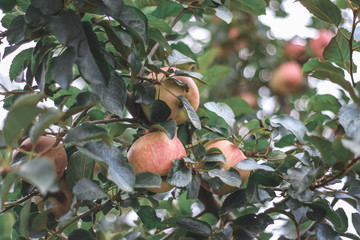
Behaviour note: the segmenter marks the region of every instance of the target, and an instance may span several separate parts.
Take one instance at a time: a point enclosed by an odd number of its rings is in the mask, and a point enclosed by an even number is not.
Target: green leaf
[[[235,119],[235,115],[231,108],[227,105],[224,103],[223,103],[208,102],[204,104],[205,108],[212,112],[213,112],[220,117],[225,120],[226,123],[232,128],[234,127]]]
[[[62,118],[63,114],[64,113],[57,109],[49,109],[40,115],[39,120],[31,127],[30,132],[30,136],[31,142],[35,143],[40,136],[44,133],[46,128],[48,128],[51,124],[55,124],[56,123]]]
[[[111,196],[105,192],[99,185],[89,179],[83,178],[76,183],[72,190],[75,197],[79,200],[86,200],[93,201],[98,199],[107,198]]]
[[[328,44],[324,50],[323,55],[324,59],[338,64],[342,67],[348,70],[346,71],[349,71],[350,67],[350,54],[349,43],[347,39],[340,33],[339,33],[334,37],[333,37],[329,44]],[[347,31],[344,29],[342,29],[338,31]]]
[[[228,171],[226,171],[222,169],[210,169],[212,170],[208,171],[209,176],[212,178],[218,177],[221,181],[228,185],[236,187],[240,187],[241,183],[241,179],[239,173],[235,169],[231,169]]]
[[[221,5],[220,5],[214,9],[215,11],[215,15],[219,18],[226,22],[227,24],[231,23],[231,22],[233,18],[233,16],[232,12],[228,9]]]
[[[73,80],[73,66],[75,61],[76,55],[76,51],[74,47],[68,47],[60,56],[53,58],[52,57],[50,69],[51,71],[51,76],[61,87],[65,89],[69,89],[70,85]]]
[[[37,8],[45,15],[53,15],[58,12],[64,8],[64,1],[62,0],[55,0],[51,1],[43,0],[31,0],[31,4]]]
[[[346,214],[343,208],[339,208],[334,212],[333,212],[329,215],[327,217],[332,223],[334,226],[337,232],[342,233],[344,233],[348,228],[348,219]]]
[[[151,129],[162,130],[160,131],[165,131],[169,139],[173,139],[175,137],[177,129],[176,121],[174,120],[168,120],[170,121],[163,122],[157,123],[159,124],[153,125],[152,124]]]
[[[20,216],[19,232],[21,236],[27,239],[29,238],[29,221],[31,206],[31,201],[27,201],[22,208],[20,214],[19,218]]]
[[[326,167],[328,168],[332,166],[337,160],[335,156],[336,156],[332,151],[332,143],[326,139],[322,137],[316,136],[312,136],[308,138],[308,141],[314,145],[317,150],[321,153],[322,160]]]
[[[189,232],[198,234],[202,236],[208,237],[212,235],[212,230],[210,225],[206,222],[198,220],[194,218],[187,217],[177,220],[176,223],[177,225]]]
[[[341,13],[337,6],[329,0],[300,0],[301,4],[308,9],[309,12],[311,13],[316,17],[326,22],[333,24],[337,26],[341,23],[342,20]]]
[[[323,94],[325,95],[315,95],[309,99],[307,109],[309,111],[320,112],[326,110],[332,111],[333,113],[337,114],[341,106],[337,98],[332,95],[328,94]]]
[[[126,158],[122,152],[117,148],[113,146],[111,148],[103,142],[97,141],[99,142],[91,142],[86,144],[82,147],[78,147],[79,151],[96,160],[104,162],[109,166],[108,171],[108,178],[114,182],[117,186],[125,191],[133,191],[134,186],[135,182],[135,175],[133,167],[129,164],[127,162]]]
[[[173,161],[173,165],[167,177],[167,180],[169,184],[179,187],[184,187],[188,185],[191,181],[192,179],[192,175],[190,169],[186,166],[182,160],[178,159],[174,159]]]
[[[207,83],[208,83],[209,86],[213,86],[214,85],[219,81],[225,78],[227,74],[231,71],[231,68],[230,68],[226,66],[219,65],[215,65],[203,72],[203,81]]]
[[[173,49],[171,55],[168,56],[169,65],[171,66],[182,65],[180,64],[191,63],[195,63],[195,61],[191,58],[185,55],[178,51],[179,50]]]
[[[13,58],[10,68],[9,73],[10,80],[14,80],[30,63],[32,56],[33,48],[29,48],[22,51]]]
[[[250,14],[259,15],[265,14],[266,6],[266,4],[264,0],[236,0],[238,1],[233,1],[232,4],[237,8],[243,11],[250,13]]]
[[[77,229],[73,231],[69,234],[68,240],[96,240],[96,238],[88,231],[84,229]]]
[[[161,186],[161,180],[162,182],[161,176],[155,173],[149,172],[144,172],[136,175],[135,188],[157,188]]]
[[[201,185],[201,181],[199,177],[197,175],[193,175],[192,177],[192,181],[186,186],[187,194],[187,199],[197,199],[200,189]]]
[[[317,223],[315,226],[315,231],[317,239],[322,240],[341,240],[341,238],[339,236],[329,225],[321,223]]]
[[[80,19],[76,13],[69,9],[60,12],[60,13],[52,17],[51,17],[49,26],[51,31],[59,41],[61,43],[67,46],[74,46],[77,50],[79,41],[84,38],[84,34],[82,26]]]
[[[156,216],[156,212],[155,211],[152,207],[148,206],[141,206],[139,210],[136,212],[137,214],[140,218],[145,227],[149,229],[153,229],[157,227],[160,224],[161,220],[161,219]]]
[[[360,119],[360,110],[358,105],[356,104],[347,104],[349,105],[344,105],[340,108],[339,113],[339,122],[343,127],[345,131],[348,136],[354,137],[356,133],[356,125],[357,123]]]
[[[305,191],[313,182],[315,178],[317,171],[318,170],[311,168],[313,167],[304,167],[306,166],[299,168],[291,168],[287,170],[287,174],[289,177],[291,183],[291,187],[299,194]]]
[[[209,153],[209,150],[208,152],[203,158],[202,161],[207,162],[221,162],[225,164],[226,163],[226,159],[224,155],[221,153]],[[208,149],[210,150],[212,149]]]
[[[76,96],[76,100],[75,102],[69,109],[65,114],[62,120],[66,120],[69,117],[87,108],[94,106],[100,102],[100,100],[98,96],[94,93],[90,92],[81,92]]]
[[[93,171],[95,164],[95,160],[80,152],[76,152],[71,155],[71,156],[68,162],[67,168],[66,179],[67,185],[71,188],[73,188],[80,179],[86,179],[84,178],[91,180],[93,179]]]
[[[303,65],[303,73],[319,79],[324,80],[328,79],[332,82],[337,84],[347,91],[355,102],[360,103],[360,100],[353,88],[349,82],[345,80],[344,74],[343,70],[339,68],[332,65],[331,63],[327,62],[321,62],[317,59],[313,59]]]
[[[200,73],[188,71],[182,70],[176,70],[175,72],[175,76],[187,76],[195,79],[199,81],[200,83],[205,84],[206,84],[206,83],[202,81],[203,76]]]
[[[169,52],[171,53],[172,49],[168,42],[162,34],[159,29],[155,28],[149,28],[148,33],[149,34],[149,38],[155,42],[160,44],[160,46],[164,48]]]
[[[195,128],[200,130],[201,128],[201,123],[199,118],[195,111],[192,107],[188,100],[183,96],[177,96],[177,97],[182,103],[184,107],[187,112],[190,122],[192,123]]]
[[[27,162],[23,165],[20,168],[18,174],[34,185],[38,188],[41,194],[45,195],[49,190],[53,188],[53,187],[56,182],[54,165],[53,164],[50,160],[42,158],[36,158],[38,159],[33,159]]]
[[[16,0],[0,0],[0,7],[3,11],[4,12],[8,12],[12,10],[15,6],[16,4]]]
[[[276,171],[271,167],[266,165],[261,165],[257,163],[254,159],[248,158],[249,159],[245,159],[239,162],[235,165],[235,168],[242,170],[250,170],[248,171],[257,170],[271,171],[270,172]]]
[[[160,19],[154,16],[150,15],[146,15],[146,18],[147,16],[149,26],[152,27],[156,28],[162,32],[164,32],[168,34],[171,34],[172,32],[172,30],[170,26],[162,19]]]
[[[195,61],[196,63],[197,59],[197,55],[193,53],[193,52],[189,46],[183,42],[179,42],[171,44],[172,49],[175,50],[179,51],[181,53]],[[192,63],[191,60],[190,63]]]
[[[111,144],[111,140],[108,134],[107,130],[94,124],[88,123],[84,123],[79,126],[71,129],[67,134],[65,138],[65,143],[67,144],[76,142],[87,141],[93,139],[102,139],[106,144],[110,146]]]
[[[244,100],[240,98],[236,97],[232,97],[232,98],[227,99],[223,102],[226,104],[232,109],[236,117],[237,116],[244,114],[249,114],[253,112],[255,112],[254,111],[248,103]]]
[[[259,215],[254,214],[250,213],[252,214],[247,214],[243,216],[238,217],[233,223],[235,229],[239,229],[239,228],[250,234],[256,234],[259,232],[263,231],[269,225],[274,223],[273,219],[266,214],[262,213],[258,214]]]
[[[4,139],[10,146],[20,135],[22,130],[28,127],[33,121],[37,115],[43,111],[43,110],[36,107],[37,103],[43,99],[46,96],[43,94],[33,93],[35,94],[28,94],[21,97],[17,99],[15,103],[11,106],[10,110],[5,120],[4,124],[3,133]]]
[[[234,192],[227,196],[220,209],[219,214],[221,216],[223,216],[238,208],[242,207],[246,205],[246,189],[241,189]]]
[[[12,20],[7,32],[7,39],[10,45],[15,44],[21,44],[22,41],[25,40],[26,23],[25,22],[24,15],[19,15]],[[7,53],[4,53],[4,57],[6,54]]]
[[[133,35],[142,42],[143,46],[146,50],[148,42],[148,21],[145,15],[138,9],[134,7],[125,5],[122,8],[119,15],[113,16],[116,20],[120,22],[120,24],[124,27]]]
[[[306,128],[304,124],[300,121],[299,120],[287,115],[280,115],[282,116],[278,116],[275,118],[271,119],[271,123],[274,124],[278,124],[282,126],[287,130],[294,134],[298,140],[302,143],[304,143],[304,137],[306,132]]]
[[[360,235],[360,214],[358,213],[352,213],[352,222],[355,229],[358,235]]]
[[[162,122],[167,120],[171,113],[171,110],[165,102],[159,99],[158,99],[154,101],[153,102],[150,106],[149,113],[150,113],[150,117],[152,122]]]
[[[17,177],[18,176],[14,173],[16,172],[10,172],[10,173],[5,176],[7,177],[2,178],[1,186],[0,191],[0,209],[3,210],[4,206],[4,204],[9,193],[11,188],[13,185]]]

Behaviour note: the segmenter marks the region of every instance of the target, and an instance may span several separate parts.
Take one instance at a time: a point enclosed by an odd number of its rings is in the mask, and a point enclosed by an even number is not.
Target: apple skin
[[[191,77],[181,76],[174,76],[173,78],[187,85],[190,90],[186,91],[185,87],[182,87],[172,81],[166,81],[165,75],[161,73],[158,74],[154,73],[149,73],[148,78],[154,79],[161,84],[155,84],[156,92],[156,99],[159,99],[165,102],[171,110],[171,114],[167,120],[174,119],[177,123],[179,125],[185,122],[189,119],[187,112],[180,100],[175,96],[184,96],[189,102],[195,111],[198,109],[200,101],[199,91],[197,85]],[[149,121],[151,121],[149,109],[150,109],[150,105],[141,104],[142,108],[145,115]],[[180,69],[174,68],[165,67],[160,69],[167,71],[171,69],[175,72],[175,71]],[[174,74],[169,75],[173,76]]]
[[[247,158],[241,150],[228,140],[216,140],[206,143],[204,146],[206,150],[213,148],[219,148],[225,157],[226,159],[226,163],[218,163],[227,171],[232,167],[233,167],[239,162]],[[218,190],[213,189],[209,186],[207,182],[203,180],[201,180],[202,187],[211,192],[221,196],[222,195],[230,193],[235,191],[239,188],[232,186],[228,185],[224,183],[222,187]],[[239,173],[241,178],[242,184],[243,185],[246,183],[249,177],[250,171],[246,170],[242,170],[236,169]],[[204,162],[201,162],[198,166],[198,168],[202,168],[204,166]]]
[[[38,153],[35,158],[46,158],[50,160],[54,165],[56,179],[60,179],[63,175],[68,162],[67,155],[64,147],[60,143],[55,147],[51,148],[56,142],[56,138],[49,136],[40,136],[35,145],[34,151]],[[20,150],[31,151],[33,150],[33,144],[29,137],[21,143],[20,148],[15,150],[13,154],[13,159]],[[46,153],[42,154],[40,153],[50,148]]]
[[[127,155],[128,161],[134,168],[136,174],[147,172],[151,172],[156,173],[163,177],[167,176],[173,165],[173,159],[177,158],[181,159],[182,157],[187,155],[184,147],[182,143],[176,136],[171,140],[168,137],[165,132],[151,132],[136,140],[132,145],[129,150]],[[160,188],[150,188],[147,190],[154,192],[165,192],[170,190],[174,187],[163,180]]]
[[[324,49],[329,43],[333,37],[335,35],[330,31],[325,29],[321,29],[323,30],[320,30],[319,35],[316,39],[310,39],[309,42],[310,49],[312,50],[313,55],[321,60],[323,60],[323,53]]]
[[[306,50],[306,46],[298,44],[297,44],[293,41],[289,41],[291,42],[287,42],[284,46],[283,51],[284,56],[290,59],[292,59],[296,60],[300,58],[305,54]]]
[[[72,193],[72,189],[66,184],[66,180],[64,177],[59,180],[59,183],[60,191],[55,193],[51,193],[46,196],[46,199],[51,201],[54,205],[55,206],[50,209],[49,208],[49,212],[55,216],[55,219],[59,219],[68,212],[70,211],[72,204],[73,197]],[[32,200],[37,206],[39,211],[43,211],[44,209],[44,200],[45,199],[40,196],[35,196]]]
[[[239,97],[246,101],[250,106],[253,110],[254,109],[257,107],[257,97],[251,92],[244,92],[242,93],[241,93],[237,96]]]
[[[289,95],[294,93],[301,87],[303,78],[301,65],[294,61],[290,61],[284,63],[277,67],[274,71],[271,79],[269,83],[269,87],[275,92],[282,95]]]

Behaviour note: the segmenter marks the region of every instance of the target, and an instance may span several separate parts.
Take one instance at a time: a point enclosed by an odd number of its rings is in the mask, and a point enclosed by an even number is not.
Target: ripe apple
[[[168,81],[164,74],[160,73],[158,74],[154,73],[150,73],[148,77],[156,80],[158,84],[155,84],[156,92],[156,98],[165,102],[171,110],[171,114],[167,120],[174,119],[177,123],[179,125],[185,122],[189,119],[187,112],[182,103],[176,96],[184,96],[189,102],[195,111],[196,111],[199,105],[200,100],[199,95],[199,91],[197,85],[191,77],[181,76],[174,76],[174,74],[169,75],[175,79],[187,85],[188,87],[188,92],[185,87],[180,86],[173,81]],[[148,120],[150,121],[150,112],[149,114],[150,105],[142,104],[142,108]],[[161,69],[168,72],[171,68],[174,72],[179,69],[173,68],[165,67]]]
[[[301,65],[294,61],[290,61],[284,63],[277,67],[274,71],[271,79],[269,83],[269,87],[275,92],[279,94],[286,95],[288,95],[296,92],[300,87],[302,83],[302,78],[303,78]]]
[[[239,162],[247,158],[242,151],[232,143],[227,140],[216,140],[206,143],[204,146],[206,150],[213,148],[219,148],[226,159],[226,163],[218,163],[227,171],[232,167],[233,167]],[[220,195],[228,194],[237,190],[239,188],[232,186],[228,185],[224,183],[222,187],[218,190],[212,189],[206,181],[202,180],[201,183],[202,187],[211,192]],[[237,169],[240,175],[242,182],[242,186],[246,183],[250,173],[250,171],[246,170],[241,170]],[[201,169],[204,165],[204,162],[200,162],[200,163],[197,167]]]
[[[300,58],[305,54],[306,50],[306,46],[304,45],[299,44],[294,40],[293,40],[286,43],[283,48],[283,53],[286,58],[292,59],[296,60]]]
[[[53,207],[49,209],[49,212],[54,215],[56,219],[58,219],[65,214],[70,211],[72,204],[73,195],[72,194],[72,189],[66,184],[66,180],[64,177],[59,180],[59,185],[60,189],[58,192],[54,193],[50,193],[44,198],[40,196],[36,196],[32,198],[33,202],[37,205],[39,211],[43,211],[44,209],[44,204],[45,199],[51,201],[51,202],[54,206]]]
[[[333,37],[334,35],[331,31],[324,29],[323,29],[319,31],[319,36],[315,39],[310,39],[309,42],[310,48],[312,51],[314,56],[321,60],[325,59],[323,57],[323,53],[324,49],[329,43]]]
[[[151,172],[156,173],[163,177],[167,176],[173,164],[173,159],[178,158],[180,159],[184,156],[186,156],[186,151],[183,145],[179,139],[175,136],[172,140],[169,139],[165,132],[151,132],[146,134],[135,141],[130,148],[127,155],[128,161],[134,168],[136,174],[147,172]],[[151,188],[147,190],[155,192],[165,192],[170,190],[174,187],[163,180],[160,188]]]
[[[20,150],[30,151],[35,150],[33,151],[37,152],[36,158],[46,158],[50,160],[54,165],[56,179],[60,179],[62,177],[68,162],[67,155],[64,147],[59,143],[57,146],[53,147],[56,141],[56,138],[49,136],[41,136],[37,141],[34,148],[33,144],[29,138],[25,139],[21,144],[19,148],[14,151],[13,155],[13,159]]]
[[[251,108],[255,109],[257,106],[257,97],[251,92],[243,92],[239,94],[238,97],[242,98],[244,100],[249,104]]]

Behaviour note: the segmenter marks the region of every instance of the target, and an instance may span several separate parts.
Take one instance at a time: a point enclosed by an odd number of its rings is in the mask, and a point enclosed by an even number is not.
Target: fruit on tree
[[[319,31],[319,36],[315,39],[310,39],[309,41],[309,45],[312,52],[314,56],[322,60],[324,59],[323,57],[323,53],[324,49],[329,43],[333,37],[334,35],[331,31],[324,29],[323,29]]]
[[[56,179],[60,179],[62,177],[68,162],[67,155],[64,147],[59,143],[55,147],[54,145],[56,142],[56,138],[49,136],[40,136],[35,145],[31,142],[30,138],[25,139],[20,145],[19,149],[15,150],[13,154],[13,159],[20,150],[30,151],[34,150],[37,153],[35,157],[38,158],[46,158],[50,160],[54,164],[55,174]]]
[[[244,100],[249,104],[251,108],[255,109],[257,106],[257,97],[251,92],[243,92],[239,94],[238,97],[242,98]]]
[[[189,119],[187,112],[183,104],[176,96],[184,96],[189,102],[194,110],[196,111],[199,105],[200,100],[198,87],[194,81],[191,77],[181,76],[175,76],[172,74],[169,76],[187,85],[188,91],[186,87],[178,85],[177,83],[171,80],[168,80],[164,74],[160,73],[158,74],[154,73],[150,73],[147,77],[154,79],[159,84],[155,84],[156,92],[156,98],[165,102],[171,110],[171,114],[167,120],[174,119],[177,123],[179,125],[185,122]],[[148,120],[150,120],[150,105],[142,104],[142,108]],[[160,69],[164,71],[169,71],[171,68],[174,72],[179,69],[173,68],[165,67]]]
[[[226,164],[221,162],[219,164],[227,171],[232,167],[233,167],[239,162],[247,158],[242,151],[236,146],[228,140],[217,140],[208,142],[204,146],[207,151],[212,148],[216,148],[220,149],[226,160]],[[239,188],[232,186],[228,185],[224,183],[220,189],[216,190],[211,188],[206,181],[202,180],[201,183],[202,187],[203,187],[209,191],[216,194],[221,195],[227,194],[237,190]],[[239,173],[242,181],[242,185],[246,183],[249,177],[250,171],[246,170],[242,170],[236,169]],[[197,168],[203,168],[205,162],[200,162]]]
[[[295,93],[301,86],[303,77],[302,73],[302,69],[301,65],[294,61],[290,61],[282,64],[275,69],[273,73],[269,83],[269,87],[275,92],[282,95],[287,95]]]
[[[285,57],[291,59],[296,60],[300,58],[305,54],[306,50],[306,46],[304,45],[299,44],[294,40],[293,40],[286,43],[285,44],[283,48],[283,53]]]
[[[44,211],[45,209],[44,210],[45,201],[49,201],[52,203],[53,207],[49,208],[48,210],[57,220],[71,210],[72,203],[73,197],[72,193],[72,189],[67,185],[65,177],[64,177],[59,180],[59,184],[60,190],[57,192],[53,193],[49,193],[46,197],[36,196],[32,199],[35,204],[37,204],[39,211]]]
[[[130,148],[127,155],[128,161],[134,168],[136,174],[147,172],[151,172],[159,174],[162,177],[166,177],[172,167],[173,163],[173,159],[177,158],[180,159],[184,156],[186,156],[186,151],[181,141],[175,136],[171,141],[165,132],[150,132],[141,137],[134,142]],[[147,189],[153,192],[165,192],[170,190],[174,187],[163,180],[160,188],[153,188]]]

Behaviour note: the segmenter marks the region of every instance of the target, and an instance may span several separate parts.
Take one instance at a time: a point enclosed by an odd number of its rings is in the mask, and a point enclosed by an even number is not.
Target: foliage
[[[311,28],[333,30],[334,36],[323,51],[324,60],[316,58],[309,47],[295,60],[282,51],[286,42],[269,36],[269,28],[256,17],[272,10],[278,17],[287,15],[280,6],[283,0],[178,0],[174,1],[156,0],[0,0],[0,7],[5,15],[0,22],[7,30],[0,33],[2,44],[8,43],[2,57],[17,52],[10,67],[9,81],[21,83],[22,89],[8,90],[2,83],[3,108],[8,111],[0,136],[0,239],[7,239],[215,239],[268,239],[274,234],[282,238],[359,239],[360,161],[360,86],[354,77],[357,67],[353,61],[353,53],[360,50],[359,23],[360,1],[303,0],[292,3],[304,6],[313,16]],[[146,172],[138,174],[127,160],[127,151],[136,139],[151,131],[165,131],[169,138],[178,137],[186,148],[187,156],[174,160],[168,177]],[[60,186],[53,173],[53,165],[33,151],[18,150],[16,158],[14,150],[28,137],[34,142],[42,135],[51,135],[57,139],[56,144],[64,144],[69,159],[64,177],[73,194],[70,210],[57,220],[51,212],[51,198],[61,199]],[[175,79],[173,75],[193,78],[200,90],[200,107],[196,111],[184,96],[175,96],[188,115],[188,121],[178,126],[174,120],[166,121],[171,111],[165,101],[157,99],[154,85],[162,84],[151,78],[149,73],[164,74],[166,81],[172,81],[186,91],[187,85]],[[304,76],[302,87],[292,95],[271,93],[268,88],[272,70],[289,59],[301,64]],[[251,171],[250,177],[242,183],[237,170],[225,171],[220,165],[227,160],[218,148],[205,150],[204,144],[215,139],[227,139],[243,151],[247,158],[232,168]],[[306,83],[326,81],[338,84],[340,95],[320,94]],[[155,194],[148,189],[158,188],[165,179],[176,187],[168,193]],[[237,190],[225,196],[210,193],[209,189],[219,190],[226,184]],[[259,103],[251,107],[242,97],[244,93],[252,93]],[[150,105],[151,122],[144,115],[141,104]],[[265,98],[274,100],[274,107],[268,110],[263,103]],[[213,34],[205,39],[195,28]],[[25,43],[33,43],[32,47],[16,52]],[[165,66],[175,67],[180,70],[161,70]],[[126,217],[134,215],[137,219],[132,222]],[[282,222],[281,226],[274,227],[274,221]],[[348,11],[352,15],[346,17],[341,11]],[[35,199],[40,196],[43,208]],[[351,216],[346,205],[354,210]],[[349,233],[351,225],[357,232]]]

